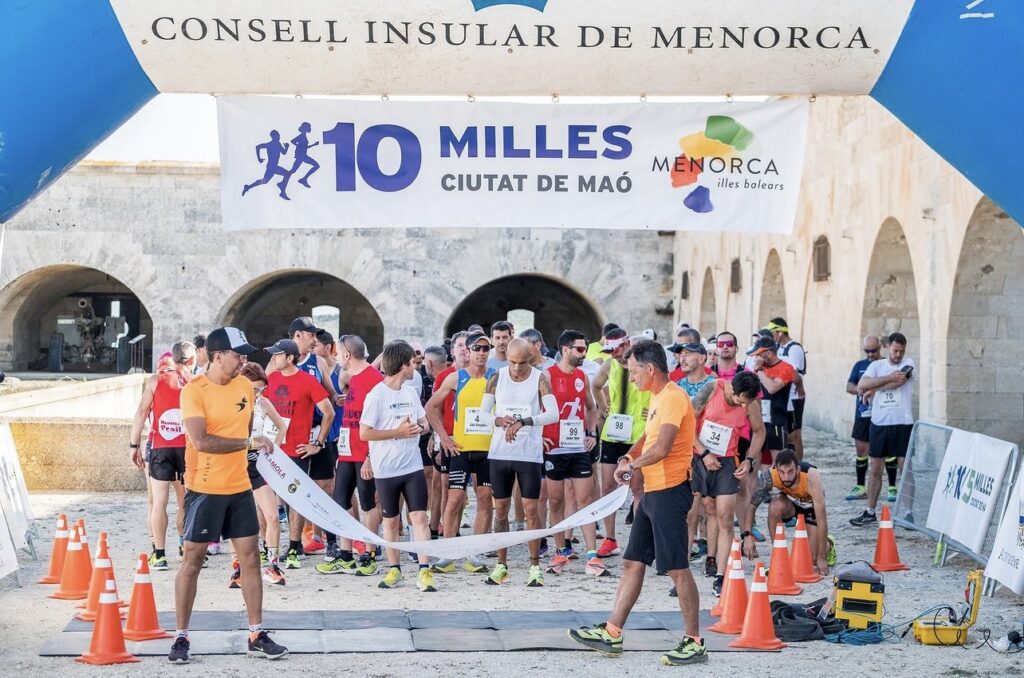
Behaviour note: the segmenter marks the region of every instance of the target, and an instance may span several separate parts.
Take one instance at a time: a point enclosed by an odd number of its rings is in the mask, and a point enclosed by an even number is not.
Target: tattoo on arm
[[[539,382],[539,392],[541,396],[544,396],[552,393],[550,381],[549,377],[547,373],[542,373]]]
[[[751,496],[750,502],[752,506],[757,507],[767,499],[773,484],[770,472],[763,472],[758,475],[757,487]]]
[[[715,382],[713,381],[702,387],[695,397],[692,402],[695,412],[695,416],[699,416],[709,401],[715,390]]]
[[[498,372],[494,372],[488,379],[486,386],[485,392],[488,393],[495,394],[499,376]]]

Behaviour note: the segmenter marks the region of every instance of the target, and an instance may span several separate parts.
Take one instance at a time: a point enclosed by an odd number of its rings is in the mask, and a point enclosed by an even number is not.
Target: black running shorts
[[[633,445],[628,443],[612,442],[600,440],[600,461],[604,464],[616,465],[621,457],[627,454]]]
[[[361,511],[366,512],[372,511],[376,505],[375,493],[376,488],[374,479],[367,480],[363,479],[360,472],[363,462],[357,462],[340,459],[337,463],[333,498],[340,507],[347,511],[351,509],[353,492],[358,493],[358,500]]]
[[[465,490],[470,485],[472,476],[476,474],[478,486],[490,487],[490,466],[487,451],[464,452],[449,458],[449,490]]]
[[[624,559],[642,562],[649,566],[657,562],[658,572],[689,568],[687,516],[693,502],[693,492],[690,482],[686,481],[673,487],[662,490],[645,492],[634,513],[634,518],[628,544],[623,555]]]
[[[547,479],[554,481],[560,481],[568,479],[589,478],[593,476],[593,468],[590,454],[586,452],[577,453],[545,455],[544,474]]]
[[[406,504],[410,512],[425,511],[427,507],[428,496],[425,476],[422,469],[402,476],[375,479],[376,486],[380,499],[382,514],[384,518],[393,518],[399,516],[400,506],[400,497],[404,498]]]
[[[150,453],[149,468],[150,475],[153,479],[161,481],[182,481],[185,470],[185,447],[166,447],[164,448],[153,448]]]
[[[317,453],[305,458],[291,457],[292,461],[313,480],[329,480],[334,478],[336,461],[338,457],[337,442],[327,442],[321,450]]]
[[[490,462],[490,480],[494,499],[507,499],[512,497],[514,484],[518,481],[522,499],[539,500],[543,473],[543,464],[539,462],[504,460],[492,460]]]
[[[184,504],[185,517],[184,538],[190,542],[200,543],[255,536],[259,534],[259,527],[255,501],[251,490],[229,495],[205,494],[187,490],[185,495]]]

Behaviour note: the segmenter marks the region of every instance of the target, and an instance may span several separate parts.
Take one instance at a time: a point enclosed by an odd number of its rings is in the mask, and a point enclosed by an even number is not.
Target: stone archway
[[[1021,366],[1024,361],[1024,345],[1021,341],[1021,331],[1024,327],[1024,230],[989,199],[984,197],[976,207],[968,226],[960,252],[950,310],[947,349],[947,420],[950,425],[1017,443],[1024,443],[1024,377]]]
[[[575,329],[585,334],[589,340],[598,340],[601,335],[601,317],[590,300],[561,280],[534,274],[503,276],[479,287],[464,298],[451,313],[445,326],[446,337],[475,323],[482,325],[486,330],[494,322],[507,319],[510,311],[525,310],[534,312],[533,326],[543,334],[548,346],[553,348],[561,332],[566,329]],[[516,327],[517,333],[522,328]]]
[[[760,293],[757,328],[764,327],[772,317],[788,317],[783,274],[780,257],[777,250],[773,248],[769,253],[766,262]]]
[[[239,327],[245,331],[251,343],[262,348],[286,336],[289,323],[296,317],[313,314],[313,309],[319,307],[332,307],[338,310],[338,325],[342,334],[356,334],[363,338],[372,356],[383,350],[384,330],[380,316],[364,295],[351,285],[330,274],[306,270],[290,270],[274,272],[252,281],[237,292],[220,313],[221,322],[226,325]]]
[[[709,266],[705,272],[701,290],[701,298],[698,330],[702,333],[702,336],[709,336],[716,331],[716,298],[712,270]]]
[[[43,267],[22,275],[0,291],[0,366],[16,370],[104,373],[127,372],[131,364],[127,340],[146,334],[139,344],[142,348],[141,367],[152,365],[153,324],[151,316],[136,294],[124,283],[103,271],[84,266],[63,264]]]

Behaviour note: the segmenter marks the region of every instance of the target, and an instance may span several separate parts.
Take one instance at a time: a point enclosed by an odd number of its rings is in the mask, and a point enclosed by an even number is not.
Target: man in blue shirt
[[[846,497],[847,500],[865,499],[867,495],[866,488],[866,474],[868,469],[869,435],[871,416],[871,406],[869,401],[865,401],[863,392],[858,385],[870,363],[881,357],[881,346],[879,338],[873,335],[863,337],[863,349],[865,357],[854,364],[846,386],[846,393],[856,396],[855,416],[851,436],[854,440],[856,453],[856,484]],[[890,481],[890,488],[895,484]]]

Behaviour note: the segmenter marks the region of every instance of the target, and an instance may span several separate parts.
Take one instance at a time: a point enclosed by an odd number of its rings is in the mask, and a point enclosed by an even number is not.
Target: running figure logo
[[[283,178],[277,183],[280,198],[290,200],[286,190],[291,177],[306,163],[311,167],[297,182],[310,189],[308,178],[320,168],[320,164],[307,153],[309,149],[317,146],[320,142],[310,142],[307,136],[311,131],[311,123],[303,122],[298,129],[299,134],[290,141],[294,151],[292,167],[286,170],[281,163],[282,158],[288,153],[289,143],[281,143],[278,130],[270,130],[270,140],[256,146],[256,156],[259,163],[264,164],[263,152],[266,153],[266,169],[262,178],[244,186],[242,196],[254,187],[267,184],[277,175]]]

